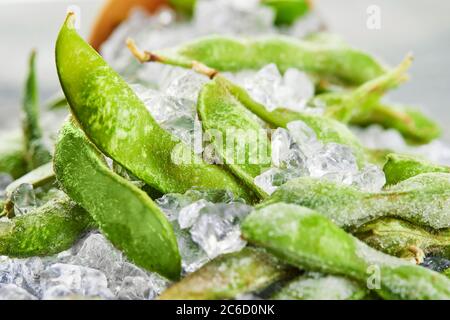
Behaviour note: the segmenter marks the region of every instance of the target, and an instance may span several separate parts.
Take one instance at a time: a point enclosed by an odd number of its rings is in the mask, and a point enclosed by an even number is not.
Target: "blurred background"
[[[414,53],[415,61],[411,71],[412,80],[391,94],[392,98],[402,103],[416,105],[439,121],[445,130],[445,140],[450,143],[450,129],[445,129],[450,120],[450,113],[447,105],[450,100],[450,23],[448,19],[450,8],[450,1],[434,0],[315,0],[316,8],[331,31],[340,34],[352,45],[372,52],[391,65],[399,63],[408,51]],[[94,20],[104,1],[100,0],[80,0],[76,1],[56,0],[0,0],[0,37],[1,41],[0,60],[0,131],[18,126],[20,120],[19,113],[23,84],[26,73],[28,54],[32,48],[38,49],[38,72],[42,101],[48,98],[58,91],[58,82],[54,62],[54,42],[68,7],[74,4],[81,9],[81,35],[87,36]],[[381,10],[381,22],[380,29],[369,29],[366,25],[368,17],[367,8],[376,4]]]

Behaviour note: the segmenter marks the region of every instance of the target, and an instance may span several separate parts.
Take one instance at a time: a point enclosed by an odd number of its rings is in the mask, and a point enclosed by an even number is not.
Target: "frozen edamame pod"
[[[193,187],[204,189],[226,189],[249,200],[249,190],[229,172],[218,166],[207,164],[187,146],[159,126],[151,116],[144,104],[121,77],[107,65],[100,55],[77,34],[73,25],[74,15],[69,14],[59,34],[56,46],[56,64],[61,85],[74,115],[84,132],[103,153],[113,159],[151,187],[164,193],[183,193]]]
[[[272,299],[279,300],[363,300],[368,294],[368,289],[357,282],[344,277],[331,275],[325,275],[318,273],[308,273],[298,277],[286,284],[282,289],[275,293]]]
[[[194,8],[196,4],[196,0],[168,0],[169,4],[175,8],[177,12],[180,12],[185,14],[189,14],[189,15],[193,13]]]
[[[116,247],[124,251],[127,256],[138,265],[148,270],[157,272],[170,279],[177,279],[181,271],[181,263],[176,239],[171,226],[164,214],[150,198],[145,193],[130,182],[111,171],[100,154],[91,142],[87,139],[82,130],[69,121],[65,124],[61,130],[54,157],[54,167],[57,178],[63,188],[71,198],[89,212],[97,223],[104,234]]]
[[[29,73],[26,82],[24,99],[23,104],[23,110],[24,114],[23,121],[23,126],[25,142],[25,157],[28,164],[28,169],[31,170],[36,168],[50,161],[51,159],[51,155],[43,143],[42,132],[39,121],[39,97],[35,62],[36,58],[36,53],[33,51],[30,56],[29,67]]]
[[[13,132],[9,133],[5,133],[0,136],[0,172],[10,174],[14,178],[18,178],[27,172],[27,165],[25,160],[24,145],[24,141],[23,136],[21,132]]]
[[[397,219],[389,218],[384,218],[369,223],[351,232],[355,235],[355,236],[371,246],[386,253],[400,257],[407,258],[413,258],[416,262],[421,263],[425,255],[432,254],[441,255],[445,257],[450,257],[450,229],[434,230],[416,226],[408,222]]]
[[[1,211],[0,216],[11,216],[11,211],[14,206],[12,199],[12,195],[15,190],[22,184],[26,183],[30,184],[34,187],[38,187],[54,181],[55,177],[53,170],[53,166],[52,162],[48,162],[50,163],[45,164],[34,170],[29,172],[20,178],[14,181],[6,187],[6,199],[3,212]]]
[[[317,75],[324,79],[335,80],[352,85],[359,85],[376,78],[387,72],[387,68],[371,56],[363,52],[346,46],[309,42],[285,36],[271,36],[243,39],[226,36],[207,36],[172,48],[164,49],[153,52],[140,52],[130,38],[128,41],[128,45],[133,54],[142,62],[154,61],[188,68],[192,68],[199,62],[218,71],[239,71],[243,69],[259,69],[270,63],[276,64],[279,70],[283,72],[290,68],[294,68]]]
[[[380,296],[387,299],[450,299],[450,280],[438,273],[377,251],[342,230],[322,214],[296,205],[279,203],[252,212],[244,221],[242,228],[243,236],[252,243],[264,247],[270,252],[289,263],[304,269],[344,276],[357,281],[362,285],[370,284],[369,289],[373,289]]]
[[[214,80],[204,86],[200,93],[197,107],[204,131],[212,136],[214,146],[216,151],[223,160],[226,165],[253,190],[262,198],[268,197],[266,193],[254,184],[254,178],[266,170],[270,168],[271,163],[270,150],[270,141],[265,130],[257,120],[259,120],[256,116],[246,109],[228,88],[224,82],[222,77],[216,77]]]
[[[360,166],[366,161],[366,154],[365,150],[356,136],[345,125],[334,119],[318,115],[298,112],[282,108],[278,108],[270,112],[261,104],[252,99],[246,90],[221,76],[217,75],[215,79],[219,78],[222,83],[226,84],[230,92],[250,111],[266,122],[276,127],[286,128],[289,122],[300,120],[306,123],[316,134],[318,139],[324,143],[328,143],[332,142],[345,145],[351,148]]]
[[[276,14],[275,21],[276,25],[289,25],[293,23],[298,19],[306,14],[310,10],[312,5],[312,1],[306,0],[261,0],[262,4],[273,8]]]
[[[263,289],[273,283],[286,277],[295,271],[291,268],[280,262],[274,257],[266,253],[262,250],[247,247],[239,252],[223,255],[211,261],[201,268],[170,287],[158,298],[162,300],[207,300],[232,299],[241,294],[257,291]]]
[[[0,220],[0,255],[7,255],[11,257],[19,257],[46,256],[58,253],[71,247],[78,238],[85,232],[95,227],[95,224],[90,216],[85,210],[78,206],[61,192],[49,201],[41,206],[24,215],[9,219],[4,219]]]
[[[329,181],[303,177],[289,181],[274,192],[262,205],[281,202],[297,204],[317,211],[325,215],[338,225],[345,228],[358,227],[365,223],[384,217],[397,217],[418,225],[439,229],[450,227],[450,209],[448,205],[450,198],[450,174],[438,173],[428,173],[419,175],[392,186],[381,192],[377,193],[364,192],[354,187],[347,186]]]
[[[406,73],[412,63],[413,59],[412,55],[408,55],[397,67],[382,75],[365,83],[354,90],[349,92],[337,92],[320,94],[312,99],[311,103],[315,105],[326,107],[326,115],[339,120],[343,122],[347,122],[356,115],[367,114],[375,103],[390,89],[397,87],[408,79]]]
[[[428,117],[419,110],[414,108],[394,104],[382,103],[377,103],[371,107],[371,111],[367,113],[356,114],[351,118],[350,123],[354,125],[365,126],[373,124],[378,124],[386,128],[392,128],[401,133],[404,138],[412,143],[419,144],[426,144],[437,138],[441,135],[441,128],[437,123]]]
[[[400,182],[423,173],[430,173],[435,172],[446,173],[450,173],[450,167],[434,164],[424,159],[419,158],[415,156],[406,155],[400,154],[396,154],[392,153],[392,154],[387,155],[387,161],[383,168],[386,177],[386,181],[388,185],[396,184]]]

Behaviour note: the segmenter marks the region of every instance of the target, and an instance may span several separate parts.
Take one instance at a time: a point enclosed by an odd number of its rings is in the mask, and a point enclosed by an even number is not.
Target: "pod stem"
[[[132,38],[128,38],[126,41],[127,46],[135,58],[141,63],[154,62],[167,63],[166,59],[163,57],[154,53],[150,51],[146,51],[139,49],[135,42]],[[209,67],[197,61],[192,61],[187,67],[191,68],[194,71],[198,73],[206,76],[212,79],[218,74],[219,74],[218,70]]]

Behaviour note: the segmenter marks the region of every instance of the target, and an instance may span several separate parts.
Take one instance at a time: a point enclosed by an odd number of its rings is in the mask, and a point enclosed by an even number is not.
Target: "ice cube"
[[[283,107],[278,104],[275,93],[280,85],[281,85],[282,77],[276,65],[274,64],[269,64],[257,72],[253,77],[246,79],[245,83],[245,87],[252,98],[257,102],[265,106],[267,110],[272,111],[279,107]]]
[[[145,300],[149,298],[150,292],[150,285],[149,281],[145,278],[141,277],[125,277],[122,283],[122,285],[116,297],[121,300]]]
[[[277,128],[272,134],[271,138],[272,162],[274,166],[281,167],[289,152],[292,147],[293,141],[289,133],[286,129],[282,128]]]
[[[36,300],[37,298],[22,288],[19,287],[13,284],[0,284],[0,300]]]
[[[254,178],[254,182],[255,184],[269,195],[276,191],[276,189],[283,183],[279,183],[284,179],[282,177],[284,173],[284,170],[277,168],[270,168],[258,176]]]
[[[348,184],[352,184],[353,175],[358,172],[358,167],[354,156],[351,149],[349,147],[335,143],[328,143],[318,152],[312,157],[308,158],[307,164],[310,176],[320,178],[322,177],[333,181]]]
[[[293,121],[287,124],[287,128],[289,133],[300,149],[307,157],[310,157],[323,147],[323,145],[317,138],[315,131],[304,122],[300,120],[296,120],[298,121]]]
[[[196,221],[200,214],[200,210],[205,207],[209,204],[212,204],[204,199],[197,201],[181,209],[179,213],[178,220],[179,225],[181,229],[183,229],[190,228]]]
[[[28,213],[37,207],[37,202],[35,192],[32,184],[27,183],[23,183],[16,188],[12,193],[12,197],[14,204],[14,212],[16,216],[24,215]]]
[[[92,233],[80,243],[80,248],[76,254],[70,260],[70,264],[92,268],[97,269],[107,276],[108,280],[115,281],[118,273],[121,269],[124,258],[121,252],[112,246],[112,245],[101,233]]]
[[[95,269],[75,265],[56,263],[45,269],[41,274],[41,283],[43,290],[43,299],[58,299],[70,295],[79,296],[79,295],[93,298],[98,297],[109,299],[115,298],[114,296],[108,288],[108,284],[106,276],[101,272]]]
[[[165,91],[167,95],[190,101],[196,105],[198,98],[200,91],[207,82],[209,82],[209,78],[205,76],[191,70],[185,71],[182,74],[171,81]]]
[[[282,82],[274,93],[278,101],[278,105],[291,110],[296,111],[303,111],[309,99],[310,99],[314,96],[315,88],[313,83],[305,73],[293,68],[289,68],[284,74],[283,77]]]
[[[239,225],[242,219],[251,211],[252,207],[241,203],[236,203],[232,204],[218,204],[207,206],[201,210],[201,214],[197,221],[190,230],[193,241],[197,243],[208,255],[209,258],[211,259],[221,254],[238,251],[246,245],[246,242],[242,239]]]
[[[386,183],[386,178],[384,172],[379,168],[375,165],[368,165],[362,169],[359,173],[355,175],[354,184],[362,190],[369,192],[379,192],[383,187]]]

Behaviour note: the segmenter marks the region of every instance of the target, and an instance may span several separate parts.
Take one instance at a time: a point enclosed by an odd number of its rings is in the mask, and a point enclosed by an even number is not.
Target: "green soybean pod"
[[[352,232],[356,237],[373,247],[388,254],[404,258],[411,258],[419,263],[423,262],[423,258],[427,255],[439,255],[450,259],[450,229],[445,229],[435,230],[428,228],[418,226],[403,220],[391,218],[383,218],[366,224]]]
[[[279,203],[252,212],[244,221],[242,227],[243,236],[252,243],[263,247],[281,259],[298,267],[310,270],[344,276],[357,281],[362,285],[367,285],[369,277],[374,274],[373,270],[378,270],[380,275],[369,288],[382,297],[388,299],[450,299],[450,280],[438,273],[422,267],[414,265],[397,258],[382,253],[370,247],[341,229],[320,213],[295,205]]]
[[[274,10],[276,15],[275,20],[276,25],[290,25],[310,11],[312,5],[312,1],[306,0],[261,0],[262,4],[270,7]]]
[[[201,268],[185,277],[179,282],[174,284],[161,294],[159,300],[207,300],[232,299],[239,295],[260,290],[279,280],[287,277],[295,272],[294,269],[280,262],[276,258],[260,249],[247,247],[239,252],[227,254],[219,257],[209,262]]]
[[[437,138],[441,135],[442,131],[440,127],[435,121],[431,119],[418,109],[411,107],[395,104],[391,104],[383,102],[376,102],[371,108],[370,112],[352,115],[354,116],[350,120],[350,124],[366,127],[372,124],[378,124],[386,128],[391,128],[396,130],[408,141],[414,144],[426,144]]]
[[[244,39],[227,36],[209,36],[188,42],[176,47],[159,50],[152,52],[141,52],[130,38],[128,42],[128,46],[134,55],[142,62],[148,62],[155,61],[187,68],[193,68],[197,62],[219,71],[239,71],[243,69],[259,69],[270,63],[276,64],[279,70],[283,72],[290,68],[296,68],[317,75],[322,78],[350,85],[359,85],[382,75],[388,71],[386,67],[369,55],[361,51],[348,47],[340,45],[317,43],[305,41],[290,37],[278,35]]]
[[[346,123],[355,116],[369,113],[373,107],[388,90],[397,87],[409,78],[406,74],[412,63],[413,57],[410,53],[397,67],[392,69],[376,78],[366,82],[355,89],[350,91],[336,92],[320,94],[312,99],[311,104],[326,107],[326,115]]]
[[[318,273],[313,273],[309,272],[294,279],[289,282],[273,295],[271,299],[280,300],[362,300],[368,296],[368,289],[357,282],[344,277],[331,275],[326,275]]]
[[[86,137],[81,129],[68,121],[61,130],[54,157],[54,167],[57,178],[63,188],[72,199],[89,212],[97,223],[100,229],[111,242],[128,256],[136,264],[148,270],[156,272],[170,279],[178,279],[181,271],[181,263],[176,240],[172,227],[161,210],[157,206],[145,193],[130,182],[111,171],[98,151]]]
[[[74,15],[69,14],[59,34],[56,46],[56,64],[61,85],[74,115],[81,127],[94,144],[105,154],[116,161],[150,186],[164,193],[183,193],[195,186],[204,189],[226,189],[248,200],[252,198],[248,190],[229,172],[218,166],[207,164],[187,146],[159,126],[151,116],[144,104],[121,77],[107,65],[100,55],[77,34],[73,25]]]
[[[386,178],[387,184],[390,185],[396,184],[400,182],[423,173],[430,173],[435,172],[446,173],[450,173],[450,167],[438,165],[424,159],[414,156],[399,154],[392,153],[386,156],[387,160],[383,168]]]
[[[450,228],[450,209],[447,205],[450,199],[450,174],[440,173],[428,173],[416,176],[390,187],[378,193],[364,192],[355,187],[347,186],[329,181],[304,177],[289,181],[276,190],[261,206],[282,202],[295,204],[315,210],[325,215],[338,225],[347,229],[361,226],[366,223],[384,217],[396,217],[410,222],[420,226],[429,227],[433,229]]]
[[[36,70],[36,52],[34,51],[30,54],[29,67],[29,73],[26,82],[23,104],[23,111],[24,115],[23,120],[23,125],[25,145],[25,157],[28,164],[28,169],[31,170],[36,168],[50,161],[51,159],[51,155],[43,143],[42,130],[39,121],[39,97]]]
[[[179,12],[190,15],[193,13],[196,4],[196,0],[168,0],[169,4],[174,7],[177,12]]]
[[[14,178],[19,178],[27,172],[27,164],[25,158],[24,145],[24,141],[22,132],[12,132],[4,133],[0,135],[0,172],[10,174]]]
[[[270,168],[271,163],[270,148],[270,141],[267,136],[267,132],[258,121],[259,119],[242,105],[236,98],[228,88],[222,77],[216,77],[214,80],[204,86],[199,95],[197,110],[203,127],[204,132],[209,133],[212,137],[215,148],[227,166],[253,190],[258,194],[260,198],[266,198],[268,195],[262,190],[254,184],[254,178],[266,170]]]
[[[61,192],[48,201],[48,202],[24,215],[9,219],[4,219],[0,220],[0,255],[7,255],[11,257],[19,257],[46,256],[56,254],[71,247],[81,236],[81,235],[96,226],[89,214],[83,209],[75,204],[71,199]]]

